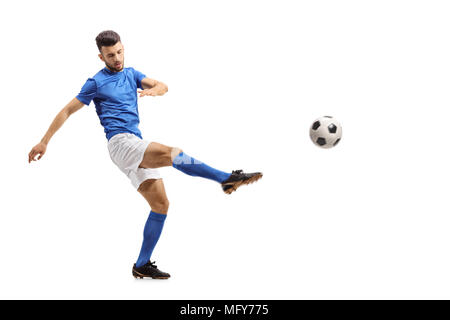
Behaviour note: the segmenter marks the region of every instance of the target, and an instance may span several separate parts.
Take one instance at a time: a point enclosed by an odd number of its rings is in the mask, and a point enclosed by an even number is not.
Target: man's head
[[[105,63],[106,67],[112,71],[117,72],[122,71],[124,67],[124,48],[121,42],[120,37],[117,33],[111,30],[107,30],[100,33],[96,38],[97,46],[100,52],[99,57]]]

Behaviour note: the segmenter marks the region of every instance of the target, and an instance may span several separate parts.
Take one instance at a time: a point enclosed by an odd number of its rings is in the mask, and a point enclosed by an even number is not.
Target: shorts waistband
[[[115,137],[117,137],[117,136],[122,134],[123,136],[123,134],[128,135],[133,135],[142,140],[142,139],[143,138],[138,135],[130,132],[122,131],[120,132],[115,132],[111,133],[110,138],[107,140],[109,141]]]

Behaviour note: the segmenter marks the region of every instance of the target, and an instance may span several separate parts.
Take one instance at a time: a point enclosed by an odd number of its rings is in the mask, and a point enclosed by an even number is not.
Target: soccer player
[[[180,148],[167,146],[156,142],[151,142],[144,140],[138,127],[140,121],[138,111],[137,96],[162,96],[168,91],[168,87],[163,83],[147,77],[142,73],[131,67],[124,68],[124,47],[121,42],[120,36],[114,31],[108,30],[100,33],[96,38],[96,43],[100,52],[98,56],[105,63],[105,67],[92,77],[88,79],[81,89],[80,93],[61,110],[54,119],[45,135],[37,145],[33,147],[28,156],[29,163],[41,159],[45,152],[50,139],[69,117],[73,113],[93,101],[95,105],[97,114],[103,127],[108,141],[107,145],[111,160],[130,179],[133,186],[148,202],[151,210],[144,228],[144,237],[139,256],[132,269],[132,274],[136,278],[168,279],[170,275],[158,269],[154,262],[149,260],[161,234],[168,210],[169,202],[165,192],[163,181],[157,168],[171,166],[189,175],[209,179],[220,183],[224,192],[230,194],[243,185],[255,182],[263,176],[261,172],[245,173],[241,170],[234,170],[230,173],[221,171],[211,167],[197,160],[185,153]]]

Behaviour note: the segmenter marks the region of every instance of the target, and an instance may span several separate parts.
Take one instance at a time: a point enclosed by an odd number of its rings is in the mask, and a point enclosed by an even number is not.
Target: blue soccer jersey
[[[139,115],[137,101],[137,88],[143,89],[141,82],[145,75],[138,71],[132,68],[125,68],[119,72],[114,72],[105,67],[101,70],[93,77],[88,79],[77,96],[75,97],[87,106],[93,100],[95,105],[97,114],[103,127],[108,141],[114,134],[127,132],[135,135],[142,139],[141,133],[138,127],[139,123]]]

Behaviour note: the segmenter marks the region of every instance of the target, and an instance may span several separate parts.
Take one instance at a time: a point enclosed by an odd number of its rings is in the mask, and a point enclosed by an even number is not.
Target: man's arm
[[[29,163],[32,161],[36,161],[35,156],[39,154],[38,160],[40,160],[46,151],[47,145],[51,138],[55,133],[63,124],[69,117],[69,116],[83,107],[85,105],[81,101],[76,98],[74,98],[57,114],[46,133],[39,143],[34,147],[32,149],[29,154]]]
[[[167,85],[159,81],[152,79],[146,77],[146,78],[142,79],[141,84],[144,89],[143,91],[138,91],[139,94],[140,92],[140,97],[147,96],[145,95],[152,96],[157,96],[164,95],[168,90],[168,89]]]

